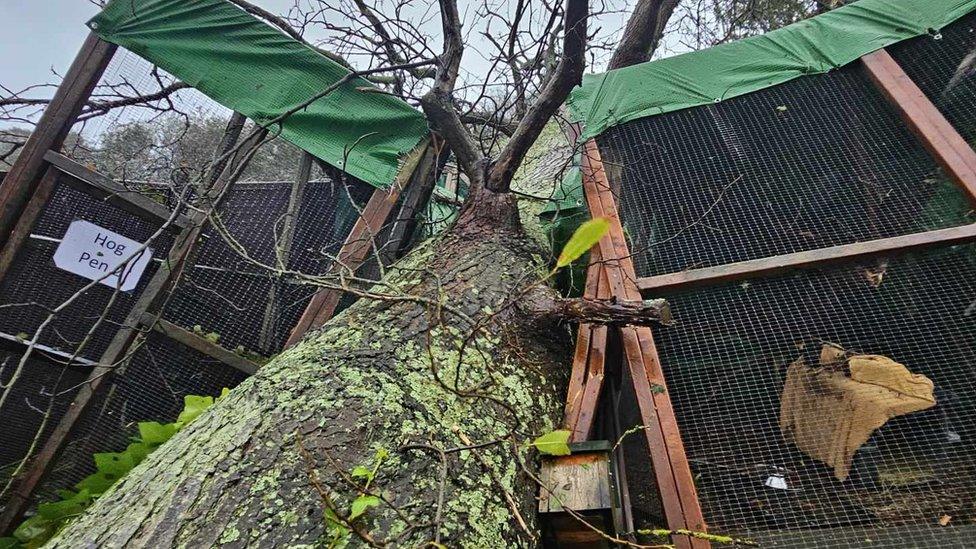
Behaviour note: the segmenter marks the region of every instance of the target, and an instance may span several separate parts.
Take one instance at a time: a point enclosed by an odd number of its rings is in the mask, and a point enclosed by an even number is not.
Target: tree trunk
[[[511,195],[497,195],[464,212],[452,232],[420,248],[388,272],[385,282],[418,299],[361,300],[295,347],[281,354],[144,461],[53,540],[52,547],[118,546],[327,546],[336,530],[325,519],[326,508],[334,507],[339,517],[347,517],[366,480],[349,474],[358,466],[374,468],[378,449],[388,450],[366,492],[384,499],[351,524],[350,544],[419,547],[434,540],[447,546],[496,547],[533,544],[536,486],[520,467],[519,458],[534,470],[530,453],[514,446],[552,429],[561,411],[570,348],[565,327],[545,323],[504,304],[540,276],[539,251],[520,229]],[[465,436],[476,444],[503,441],[473,450],[446,453],[446,474],[442,473],[441,455],[432,447],[447,450],[466,445]],[[485,324],[465,344],[474,322]]]

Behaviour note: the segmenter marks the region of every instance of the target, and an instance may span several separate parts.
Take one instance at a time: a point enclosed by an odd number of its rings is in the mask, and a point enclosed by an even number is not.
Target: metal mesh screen
[[[245,374],[159,334],[152,332],[134,357],[123,375],[115,376],[112,381],[101,388],[77,427],[37,497],[40,501],[58,489],[70,487],[94,471],[93,453],[119,451],[125,448],[138,422],[147,421],[172,422],[183,407],[183,397],[187,395],[219,395],[223,387],[233,388],[246,378]]]
[[[976,479],[972,457],[976,442],[976,376],[976,322],[976,246],[967,246],[769,279],[761,279],[668,296],[679,324],[657,331],[662,362],[708,524],[715,531],[763,537],[763,532],[789,530],[791,535],[775,535],[770,546],[860,546],[865,540],[899,542],[906,546],[937,546],[971,526],[976,518]],[[823,342],[833,342],[852,352],[884,355],[933,380],[937,406],[890,420],[856,452],[850,477],[841,483],[823,463],[811,458],[785,439],[780,430],[781,399],[787,368],[801,359],[815,366]],[[784,477],[777,487],[766,486],[773,475]],[[866,274],[884,272],[881,284]],[[948,526],[938,525],[943,516],[952,518]]]
[[[951,24],[937,34],[924,36],[892,46],[888,50],[905,71],[939,109],[967,141],[972,143],[976,137],[976,112],[972,107],[976,94],[976,13],[972,13]]]
[[[617,186],[622,217],[639,276],[648,276],[965,224],[971,218],[962,193],[945,176],[856,64],[826,75],[806,78],[705,107],[640,119],[612,128],[598,139],[607,169]]]

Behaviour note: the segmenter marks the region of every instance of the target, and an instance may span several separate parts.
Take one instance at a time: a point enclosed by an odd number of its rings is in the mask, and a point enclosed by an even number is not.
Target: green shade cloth
[[[584,123],[583,138],[591,138],[616,125],[636,119],[716,102],[756,91],[806,75],[823,73],[850,63],[867,54],[897,42],[937,31],[976,8],[976,0],[860,0],[852,4],[765,34],[699,51],[585,77],[583,85],[572,92],[569,103],[574,120]]]
[[[102,39],[119,45],[150,61],[226,107],[234,110],[263,125],[314,97],[345,76],[350,71],[312,48],[289,37],[224,0],[114,0],[88,24]],[[420,144],[428,132],[426,120],[421,113],[399,99],[380,93],[362,92],[356,88],[374,88],[367,80],[356,78],[286,119],[280,126],[281,137],[328,163],[376,187],[386,188],[395,180],[401,158]]]

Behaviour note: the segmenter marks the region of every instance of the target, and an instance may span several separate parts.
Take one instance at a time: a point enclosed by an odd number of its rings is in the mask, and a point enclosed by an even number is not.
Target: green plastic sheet
[[[152,62],[224,106],[234,110],[263,125],[311,99],[347,75],[350,71],[312,48],[289,37],[224,0],[113,0],[88,26],[103,39],[127,49]],[[399,99],[383,94],[363,91],[357,88],[374,88],[367,80],[358,77],[285,119],[280,125],[281,137],[356,178],[380,188],[387,188],[395,179],[401,160],[429,134],[423,114]]]
[[[765,34],[699,51],[585,77],[583,85],[572,92],[569,104],[574,120],[584,123],[583,138],[595,137],[613,126],[637,119],[716,102],[753,92],[806,75],[819,74],[848,64],[867,54],[897,42],[937,31],[976,8],[976,0],[860,0],[852,4]]]

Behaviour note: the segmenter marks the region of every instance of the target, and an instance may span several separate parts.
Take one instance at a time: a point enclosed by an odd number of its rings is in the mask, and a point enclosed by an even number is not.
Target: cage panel
[[[947,249],[893,257],[667,295],[678,324],[657,330],[659,352],[709,530],[751,537],[770,547],[943,546],[970,533],[976,520],[976,470],[972,462],[976,432],[976,245],[961,245]],[[796,432],[780,425],[796,408],[783,400],[789,371],[809,374],[820,381],[814,387],[832,394],[834,375],[850,377],[850,361],[828,366],[819,358],[825,343],[840,346],[851,356],[880,355],[933,382],[935,406],[888,419],[857,447],[843,481],[820,446],[798,446]],[[802,427],[831,439],[851,413],[824,406],[821,414],[803,416]],[[844,406],[860,403],[844,388]]]
[[[649,276],[966,224],[974,217],[964,194],[942,171],[856,64],[827,74],[807,77],[712,105],[643,118],[617,126],[598,138],[603,160],[620,203],[621,215],[639,276]]]

